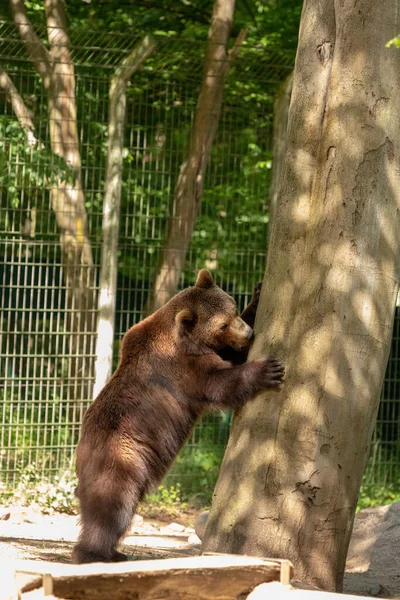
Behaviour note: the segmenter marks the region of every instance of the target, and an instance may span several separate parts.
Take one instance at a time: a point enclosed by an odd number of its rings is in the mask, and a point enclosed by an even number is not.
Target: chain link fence
[[[80,424],[92,396],[96,342],[96,318],[82,319],[82,307],[70,299],[75,274],[66,277],[66,256],[62,249],[64,231],[59,226],[63,216],[51,198],[52,189],[65,179],[66,166],[52,149],[52,128],[49,95],[13,23],[0,23],[1,76],[13,82],[14,93],[0,85],[0,278],[1,377],[0,442],[1,483],[4,493],[11,493],[27,467],[34,468],[38,477],[51,477],[71,467]],[[218,283],[235,297],[241,309],[249,299],[254,284],[262,278],[264,270],[271,160],[274,97],[279,85],[290,72],[295,57],[244,44],[233,62],[226,81],[220,121],[205,178],[203,197],[179,287],[193,283],[197,269],[205,266],[212,270]],[[185,155],[203,71],[205,44],[195,41],[164,37],[157,39],[156,51],[129,80],[124,139],[115,326],[114,367],[118,359],[119,344],[124,332],[140,318],[153,283],[172,210],[175,184]],[[96,315],[102,236],[102,207],[106,164],[109,86],[112,74],[139,40],[126,35],[73,30],[70,35],[73,62],[82,189],[88,238],[82,245],[90,246],[93,275],[85,284],[95,301],[84,309]],[[229,432],[230,414],[204,417],[179,457],[168,480],[180,483],[186,495],[208,496],[214,484]],[[397,485],[399,457],[398,440],[399,406],[398,369],[400,335],[398,319],[366,481],[369,486]],[[23,101],[31,120],[36,143],[31,144],[12,103],[12,93]]]

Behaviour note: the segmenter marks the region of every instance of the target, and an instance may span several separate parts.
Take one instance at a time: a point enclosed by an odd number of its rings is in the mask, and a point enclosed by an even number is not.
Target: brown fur
[[[195,285],[179,293],[155,313],[130,329],[123,339],[120,363],[112,378],[86,412],[76,458],[79,481],[77,492],[80,501],[82,530],[72,558],[75,562],[116,561],[127,558],[116,550],[118,542],[128,529],[138,504],[148,490],[159,483],[169,468],[204,411],[241,406],[261,388],[276,387],[281,383],[284,371],[280,362],[273,357],[235,366],[218,355],[227,346],[234,348],[237,363],[245,359],[253,330],[238,317],[234,300],[215,285],[209,271],[201,270]],[[247,313],[248,320],[253,324],[258,296],[256,291]]]

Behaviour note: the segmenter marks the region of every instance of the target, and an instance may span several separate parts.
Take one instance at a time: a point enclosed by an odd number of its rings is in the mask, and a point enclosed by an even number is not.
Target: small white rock
[[[144,525],[140,527],[131,527],[129,531],[129,535],[153,535],[157,532],[156,528],[150,525]]]
[[[144,520],[142,516],[137,514],[134,515],[132,522],[132,527],[138,527],[143,525]]]
[[[188,543],[194,545],[201,545],[201,541],[200,538],[195,534],[193,534],[188,537]]]
[[[177,523],[170,523],[165,529],[169,531],[180,533],[183,533],[185,530],[185,526],[182,525]]]
[[[195,529],[191,527],[186,527],[184,531],[186,533],[191,534],[195,533]]]

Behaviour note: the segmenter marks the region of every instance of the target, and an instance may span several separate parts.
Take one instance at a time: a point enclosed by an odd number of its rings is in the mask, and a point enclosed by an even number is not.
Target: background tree
[[[82,187],[81,162],[77,124],[77,113],[75,97],[75,80],[74,65],[72,61],[63,0],[45,0],[45,10],[49,50],[41,41],[28,17],[23,0],[10,0],[12,15],[16,26],[47,93],[51,151],[65,164],[67,173],[70,168],[70,176],[59,177],[52,181],[51,194],[51,203],[60,231],[60,242],[62,253],[63,272],[67,295],[66,329],[70,334],[70,365],[68,377],[72,398],[84,400],[89,396],[88,382],[93,368],[93,361],[88,358],[92,341],[90,336],[95,327],[95,279],[91,244],[89,239],[84,195]],[[32,128],[22,115],[15,112],[28,136],[32,136]],[[4,71],[3,81],[7,75]]]
[[[156,46],[154,38],[146,36],[131,52],[117,69],[111,78],[109,95],[107,164],[104,191],[102,229],[102,246],[101,267],[100,271],[96,353],[95,378],[93,393],[94,398],[98,395],[112,374],[112,363],[115,332],[115,317],[117,286],[118,256],[118,240],[120,225],[120,207],[122,180],[124,131],[126,107],[126,89],[130,78],[133,74],[153,52]]]
[[[351,530],[389,351],[399,279],[400,234],[400,177],[396,158],[400,150],[400,124],[395,115],[400,91],[400,53],[384,44],[396,34],[396,20],[400,7],[399,0],[386,0],[378,5],[374,0],[364,0],[360,3],[306,0],[303,9],[289,116],[287,152],[256,327],[256,339],[249,358],[254,359],[273,351],[287,362],[287,379],[280,394],[260,394],[234,418],[229,444],[222,465],[204,541],[204,550],[285,557],[293,560],[297,577],[327,589],[340,589]]]
[[[167,234],[161,253],[160,262],[153,287],[150,291],[144,314],[150,314],[162,306],[176,293],[188,248],[202,201],[205,173],[209,160],[212,146],[218,126],[220,117],[225,81],[232,58],[238,51],[247,31],[243,31],[231,53],[227,49],[234,14],[235,0],[215,0],[208,37],[208,44],[205,59],[203,80],[201,85],[187,152],[177,180],[171,215],[169,219]]]

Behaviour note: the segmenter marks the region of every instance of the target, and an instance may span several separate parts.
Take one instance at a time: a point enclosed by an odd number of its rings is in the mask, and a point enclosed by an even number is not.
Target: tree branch
[[[154,50],[156,46],[155,38],[151,35],[146,35],[142,41],[138,43],[135,47],[116,70],[115,74],[113,76],[113,81],[120,80],[125,84],[136,70],[140,67],[147,58]]]
[[[39,143],[34,132],[34,125],[30,115],[30,111],[25,104],[23,99],[9,76],[4,69],[0,65],[0,86],[6,93],[10,99],[13,110],[19,122],[25,133],[30,146],[35,146]]]
[[[241,29],[238,35],[234,45],[231,49],[228,54],[229,60],[232,61],[237,57],[240,51],[241,47],[247,36],[249,30],[248,27],[244,27],[246,28]]]
[[[24,42],[37,71],[41,76],[45,89],[48,89],[51,83],[51,66],[50,57],[48,52],[35,32],[32,24],[27,16],[23,0],[10,0],[10,3],[13,19],[18,29],[19,35]]]

